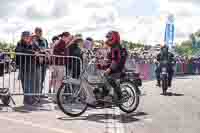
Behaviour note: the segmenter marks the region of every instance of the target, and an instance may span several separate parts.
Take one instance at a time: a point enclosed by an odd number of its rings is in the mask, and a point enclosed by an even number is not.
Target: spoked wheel
[[[1,99],[4,106],[9,106],[11,100],[11,96],[9,95],[5,95],[7,96],[2,96],[2,98]]]
[[[87,105],[85,101],[86,97],[86,93],[85,93],[84,89],[80,89],[80,87],[78,86],[73,85],[69,84],[63,83],[59,89],[57,93],[57,99],[58,105],[61,110],[62,111],[67,115],[71,116],[72,117],[76,117],[82,115],[87,109]]]
[[[122,104],[119,105],[119,108],[123,111],[127,113],[131,113],[136,110],[139,104],[139,94],[137,90],[139,88],[137,88],[132,84],[128,82],[122,82],[120,85],[122,94],[122,98],[123,100]]]
[[[0,97],[2,102],[4,106],[9,106],[9,105],[11,101],[11,95],[8,88],[4,88],[2,89],[1,87],[0,91],[1,89],[0,93]]]

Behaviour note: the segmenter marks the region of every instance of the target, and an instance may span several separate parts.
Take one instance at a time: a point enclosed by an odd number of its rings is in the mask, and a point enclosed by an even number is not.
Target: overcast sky
[[[114,29],[120,31],[122,38],[133,41],[139,41],[151,44],[163,42],[166,17],[169,13],[173,13],[175,15],[176,37],[176,41],[187,39],[189,34],[200,28],[200,0],[97,0],[27,0],[1,0],[0,9],[0,39],[12,41],[14,35],[15,40],[19,39],[20,33],[24,30],[28,30],[32,31],[37,26],[42,27],[45,33],[45,37],[49,39],[53,36],[63,31],[68,31],[74,33],[82,33],[84,37],[91,36],[97,39],[104,39],[105,33],[110,30]]]

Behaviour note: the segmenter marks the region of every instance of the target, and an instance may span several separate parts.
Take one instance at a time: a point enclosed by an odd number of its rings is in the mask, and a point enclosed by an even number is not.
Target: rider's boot
[[[163,95],[167,95],[167,91],[165,89],[163,92]]]
[[[172,83],[172,77],[170,73],[168,80],[168,87],[171,87]]]
[[[156,86],[161,87],[161,85],[160,80],[157,80],[157,82]]]
[[[118,104],[121,104],[123,101],[121,89],[122,88],[118,87],[116,88],[115,89],[115,93],[117,94],[117,98],[115,102]]]
[[[171,87],[171,82],[173,81],[169,80],[168,83],[168,87]]]
[[[109,91],[110,92],[108,88],[105,86],[103,86],[102,90],[103,88],[103,95],[104,97],[109,95]]]

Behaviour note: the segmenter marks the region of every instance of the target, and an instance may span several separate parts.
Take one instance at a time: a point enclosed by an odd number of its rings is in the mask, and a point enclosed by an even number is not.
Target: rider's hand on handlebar
[[[111,73],[111,69],[109,67],[104,73],[104,75],[109,75]]]

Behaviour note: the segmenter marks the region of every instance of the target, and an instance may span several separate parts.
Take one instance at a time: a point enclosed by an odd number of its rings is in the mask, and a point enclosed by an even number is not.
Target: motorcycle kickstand
[[[16,105],[16,104],[13,98],[11,97],[13,96],[10,96],[11,100],[14,105]]]

